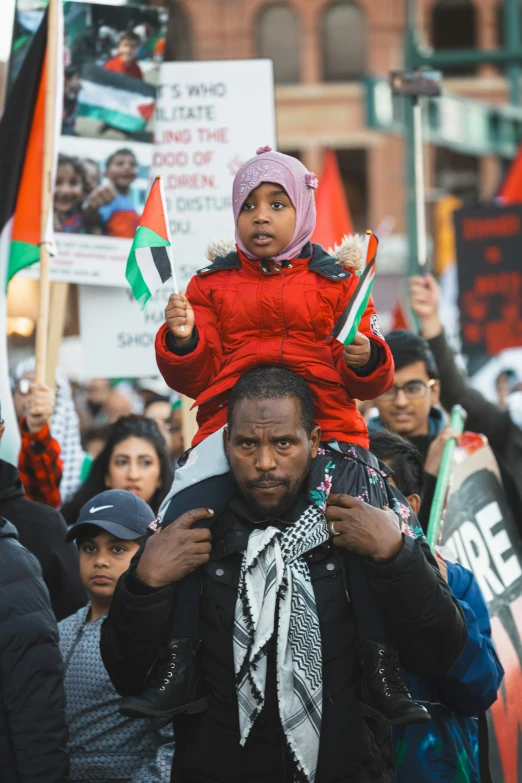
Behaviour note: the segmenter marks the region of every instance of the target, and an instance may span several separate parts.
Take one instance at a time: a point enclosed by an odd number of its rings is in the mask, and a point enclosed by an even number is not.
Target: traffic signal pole
[[[434,51],[419,43],[416,14],[416,0],[405,0],[406,22],[404,49],[404,66],[406,71],[412,71],[424,67],[435,70],[442,70],[456,66],[467,66],[471,67],[487,64],[493,64],[505,69],[509,84],[510,103],[516,106],[520,105],[520,85],[522,58],[522,43],[520,35],[521,14],[519,0],[503,0],[503,14],[504,46],[495,50],[462,49]],[[422,228],[425,241],[425,229],[421,227],[422,219],[418,206],[420,195],[416,177],[416,161],[415,126],[419,119],[414,120],[415,102],[406,98],[404,116],[405,124],[406,159],[405,172],[407,202],[406,209],[408,240],[408,275],[426,271],[426,266],[421,263],[425,257],[425,242],[419,241],[419,234]]]

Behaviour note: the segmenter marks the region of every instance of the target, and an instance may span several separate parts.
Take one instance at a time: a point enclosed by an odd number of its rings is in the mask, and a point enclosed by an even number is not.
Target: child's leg
[[[382,612],[375,593],[371,586],[369,577],[365,567],[364,558],[352,551],[345,551],[342,556],[346,566],[346,576],[348,592],[351,599],[358,635],[366,639],[377,641],[385,639],[385,630]]]
[[[174,602],[167,626],[164,644],[152,671],[147,689],[137,696],[126,697],[118,709],[124,716],[137,718],[152,717],[168,718],[181,712],[198,712],[206,707],[205,691],[198,664],[201,644],[199,638],[199,616],[201,573],[198,569],[178,583]],[[222,432],[214,434],[193,449],[184,465],[177,470],[173,485],[160,510],[162,527],[166,527],[187,511],[200,507],[211,508],[214,512],[214,518],[195,523],[193,527],[208,527],[212,529],[216,520],[220,517],[235,493],[236,485],[229,471],[223,447]]]
[[[422,723],[431,718],[425,708],[412,700],[403,681],[397,652],[386,640],[384,617],[366,569],[364,558],[353,552],[342,550],[348,591],[350,596],[358,635],[358,648],[361,660],[360,701],[363,714],[391,725]],[[378,508],[389,506],[400,516],[408,511],[409,507],[405,499],[402,507],[396,493],[391,491],[391,486],[381,471],[379,462],[370,452],[349,444],[336,444],[337,448],[322,447],[311,469],[311,500],[317,504],[331,493],[344,493],[360,499]]]
[[[216,521],[225,510],[236,491],[236,484],[231,474],[227,473],[222,475],[211,477],[189,487],[173,497],[165,512],[162,527],[167,526],[185,512],[200,507],[211,508],[214,512],[214,517],[209,520],[203,520],[194,524],[193,528],[206,527],[212,529]],[[199,633],[199,611],[201,576],[200,571],[196,570],[183,579],[177,586],[176,598],[170,620],[168,633],[169,637],[178,638],[197,637]]]

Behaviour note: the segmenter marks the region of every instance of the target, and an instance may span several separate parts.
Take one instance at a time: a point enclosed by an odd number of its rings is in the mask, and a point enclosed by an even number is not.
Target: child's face
[[[84,160],[83,164],[86,174],[87,184],[90,192],[100,184],[100,170],[97,164],[92,161]]]
[[[122,61],[126,63],[129,63],[135,59],[138,48],[138,44],[131,40],[123,38],[125,39],[121,40],[118,46],[118,53],[121,57]]]
[[[67,212],[72,209],[77,205],[80,205],[84,198],[84,187],[82,178],[76,171],[72,165],[67,163],[58,166],[55,185],[54,198],[54,207],[59,212]]]
[[[239,236],[249,253],[258,258],[272,258],[282,252],[290,243],[293,237],[296,219],[295,209],[287,193],[280,185],[272,183],[263,183],[250,193],[243,205],[238,218],[237,227]]]
[[[83,539],[79,544],[79,560],[81,580],[89,596],[93,596],[99,600],[106,600],[112,597],[119,577],[128,569],[132,558],[139,548],[139,544],[133,541],[119,539],[104,531],[90,539]]]
[[[105,175],[115,186],[118,189],[128,189],[137,176],[137,163],[135,158],[131,155],[123,153],[121,154],[116,154],[107,168]]]

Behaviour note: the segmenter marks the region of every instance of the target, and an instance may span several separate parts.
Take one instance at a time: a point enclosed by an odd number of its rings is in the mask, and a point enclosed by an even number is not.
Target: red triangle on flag
[[[170,242],[166,223],[167,219],[166,206],[163,201],[162,193],[160,185],[160,179],[158,176],[152,186],[141,216],[139,225],[148,228],[156,233],[166,240]]]
[[[316,225],[312,238],[312,242],[316,242],[326,248],[333,247],[336,243],[340,243],[344,235],[353,233],[353,225],[339,168],[336,153],[331,149],[325,149],[324,154],[324,165],[323,170],[316,193],[316,206],[317,214]]]
[[[390,331],[397,330],[405,330],[412,331],[412,326],[408,312],[401,298],[398,298],[392,312],[392,318]]]
[[[154,102],[138,105],[137,109],[142,118],[147,122],[151,119],[154,113],[155,106]]]
[[[497,197],[501,202],[507,204],[522,203],[522,144],[521,144],[514,159],[511,164],[498,191]]]

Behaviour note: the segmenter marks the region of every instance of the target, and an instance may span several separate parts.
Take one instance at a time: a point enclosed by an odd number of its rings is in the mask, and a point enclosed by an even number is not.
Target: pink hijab
[[[272,150],[268,145],[257,150],[256,156],[247,161],[238,171],[233,184],[233,210],[236,227],[240,211],[249,194],[262,183],[278,183],[285,189],[296,211],[296,220],[293,237],[289,245],[277,256],[272,260],[279,262],[295,258],[310,239],[315,228],[316,214],[314,191],[318,183],[316,175],[308,171],[300,161],[293,157]],[[236,228],[236,244],[249,259],[255,258],[246,249],[240,239]]]

